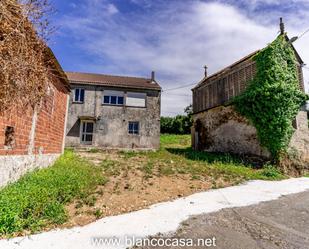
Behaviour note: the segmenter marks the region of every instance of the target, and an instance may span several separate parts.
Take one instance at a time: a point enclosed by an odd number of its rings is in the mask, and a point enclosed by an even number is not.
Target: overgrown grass
[[[161,136],[161,149],[157,152],[148,152],[147,155],[152,161],[162,162],[162,164],[159,168],[161,174],[166,175],[170,175],[174,173],[178,173],[183,174],[187,173],[191,174],[194,179],[201,175],[213,177],[215,179],[220,177],[232,181],[236,179],[243,180],[261,179],[262,180],[278,180],[286,178],[278,169],[271,165],[266,164],[258,169],[255,163],[240,157],[228,154],[218,153],[199,152],[192,149],[190,145],[190,135],[169,135],[165,134]]]
[[[34,232],[52,224],[63,224],[67,219],[67,215],[64,206],[75,198],[82,198],[92,191],[98,185],[102,185],[106,183],[106,178],[101,174],[102,169],[93,165],[86,161],[78,157],[71,151],[66,151],[64,155],[56,162],[54,166],[29,173],[23,177],[17,182],[6,187],[0,191],[0,235],[17,234],[22,231],[29,231]]]
[[[160,140],[161,148],[172,147],[180,147],[189,146],[191,142],[191,138],[190,135],[177,135],[167,134],[163,134],[160,136]]]
[[[121,174],[122,166],[117,161],[109,160],[103,160],[100,165],[103,169],[104,173],[108,176],[117,176]]]
[[[99,195],[94,194],[98,185],[104,185],[109,178],[116,178],[131,170],[138,170],[143,173],[144,179],[165,176],[172,177],[176,174],[189,174],[192,180],[211,181],[214,188],[221,187],[222,180],[231,184],[236,184],[245,180],[257,179],[270,180],[277,180],[285,178],[276,168],[270,165],[257,169],[249,162],[233,155],[192,151],[190,144],[190,135],[161,135],[161,148],[157,151],[142,152],[122,151],[118,153],[121,160],[105,159],[97,166],[79,157],[71,150],[67,150],[63,156],[51,167],[33,172],[28,174],[15,183],[8,186],[0,191],[0,236],[15,235],[25,231],[36,232],[45,227],[51,227],[66,222],[68,218],[64,206],[76,200],[76,207],[80,208],[85,205],[93,208]],[[91,213],[98,218],[102,216],[102,211],[95,209]],[[89,153],[105,153],[104,151],[90,150]]]

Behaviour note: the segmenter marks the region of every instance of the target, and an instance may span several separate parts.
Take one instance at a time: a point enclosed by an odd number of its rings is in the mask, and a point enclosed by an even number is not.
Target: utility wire
[[[192,84],[184,85],[173,88],[168,89],[164,90],[163,91],[163,92],[176,90],[184,88],[191,86],[193,86],[197,84],[198,83],[194,83]]]
[[[309,29],[307,29],[307,30],[303,32],[299,37],[298,35],[298,40],[302,37],[308,32],[309,32]]]
[[[169,92],[166,94],[173,96],[181,96],[188,97],[192,97],[192,94],[177,94],[169,93]],[[161,92],[164,93],[166,92]]]

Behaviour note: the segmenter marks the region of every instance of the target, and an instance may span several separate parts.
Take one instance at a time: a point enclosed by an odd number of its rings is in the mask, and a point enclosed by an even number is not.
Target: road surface
[[[277,200],[265,202],[255,205],[239,208],[228,208],[214,213],[195,216],[183,222],[180,228],[174,233],[167,236],[160,236],[155,238],[173,239],[179,239],[191,239],[196,245],[199,240],[208,238],[212,240],[215,236],[215,243],[211,243],[207,246],[205,242],[190,248],[209,248],[232,249],[309,249],[309,190],[303,193],[284,196]],[[147,247],[138,247],[143,249],[154,248],[185,248],[178,246],[179,247],[167,246],[163,247],[149,246]]]

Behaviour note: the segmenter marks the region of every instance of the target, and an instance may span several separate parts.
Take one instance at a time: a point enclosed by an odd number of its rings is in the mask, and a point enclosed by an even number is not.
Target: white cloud
[[[121,15],[116,6],[105,1],[89,0],[81,9],[81,15],[74,14],[66,17],[63,21],[65,29],[69,29],[71,35],[78,37],[81,49],[105,62],[101,64],[85,65],[85,71],[94,71],[104,73],[124,74],[146,76],[153,70],[157,70],[158,80],[164,89],[191,83],[198,82],[203,76],[203,65],[207,64],[211,74],[223,67],[260,48],[264,47],[276,37],[278,29],[278,14],[275,22],[256,22],[261,19],[274,19],[273,15],[269,16],[264,12],[260,13],[254,20],[242,10],[226,3],[193,1],[179,4],[165,2],[164,6],[154,8],[143,15],[131,16]],[[181,112],[191,102],[190,87],[163,93],[162,98],[162,115],[174,115]],[[287,29],[292,36],[299,33],[306,28],[306,21],[289,13],[288,18],[291,24]],[[308,35],[294,43],[305,60],[309,62]],[[261,4],[262,0],[252,0],[256,5]],[[119,13],[115,19],[107,15]],[[277,0],[267,0],[268,3],[277,3]],[[276,10],[272,10],[272,13],[281,14]],[[98,10],[105,10],[106,16]],[[309,15],[304,9],[302,15]],[[130,0],[137,2],[142,0]]]
[[[108,3],[106,8],[108,12],[108,13],[112,15],[118,13],[119,11],[115,5],[110,3],[109,4]]]

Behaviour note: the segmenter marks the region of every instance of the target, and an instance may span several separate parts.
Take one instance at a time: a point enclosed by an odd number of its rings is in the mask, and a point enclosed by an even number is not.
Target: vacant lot
[[[52,167],[34,172],[29,174],[16,183],[7,187],[0,192],[0,235],[5,236],[29,233],[52,228],[56,226],[67,227],[86,224],[104,216],[114,215],[144,208],[152,204],[177,198],[208,189],[217,188],[238,184],[246,180],[256,179],[275,180],[284,178],[275,168],[268,166],[262,169],[255,169],[249,161],[229,155],[197,152],[192,151],[190,147],[190,137],[186,135],[179,136],[173,135],[161,135],[161,147],[159,151],[139,152],[130,152],[111,150],[104,150],[93,149],[87,152],[83,151],[75,152],[69,151]]]

